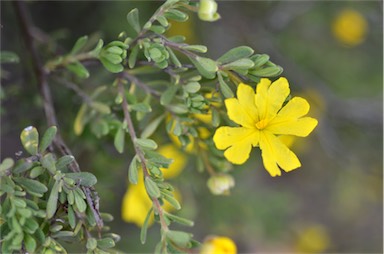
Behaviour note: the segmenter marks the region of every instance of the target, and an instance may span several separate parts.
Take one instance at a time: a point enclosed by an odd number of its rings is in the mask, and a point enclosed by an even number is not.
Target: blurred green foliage
[[[202,240],[205,235],[219,233],[235,239],[240,252],[298,252],[377,253],[382,252],[383,242],[383,195],[382,191],[383,169],[383,112],[382,105],[383,73],[383,48],[382,1],[310,1],[306,2],[276,1],[235,2],[219,1],[220,20],[213,23],[204,23],[195,19],[183,26],[175,25],[176,33],[183,33],[187,31],[210,49],[208,53],[213,59],[234,46],[247,45],[259,52],[269,54],[272,60],[284,68],[284,74],[290,81],[293,95],[305,95],[312,107],[312,114],[316,115],[320,124],[308,141],[294,140],[293,149],[298,152],[303,167],[279,178],[271,178],[263,168],[257,151],[253,151],[251,158],[245,165],[236,167],[233,173],[236,185],[230,196],[220,197],[212,196],[206,186],[206,175],[196,174],[193,163],[189,164],[175,184],[180,187],[184,198],[182,215],[194,219],[196,225],[192,230],[197,240]],[[118,154],[110,141],[101,144],[86,128],[81,139],[75,136],[71,128],[81,101],[66,89],[53,89],[56,105],[66,105],[57,109],[63,134],[78,159],[80,165],[91,171],[100,179],[96,186],[102,201],[101,208],[114,215],[115,219],[110,226],[126,240],[118,243],[119,248],[131,253],[152,251],[158,237],[156,229],[148,231],[148,243],[142,247],[139,240],[139,229],[134,225],[122,223],[120,219],[121,201],[127,185],[127,156]],[[141,18],[144,22],[160,4],[154,1],[68,2],[64,1],[44,2],[27,2],[37,27],[49,34],[68,50],[75,43],[71,39],[102,30],[106,42],[112,40],[123,30],[127,30],[126,13],[133,8],[140,8]],[[40,101],[28,70],[31,66],[14,64],[3,67],[10,75],[2,83],[2,90],[5,95],[1,107],[1,158],[15,155],[21,148],[18,139],[21,129],[32,122],[36,126],[44,126]],[[354,47],[346,47],[332,35],[332,24],[340,11],[346,8],[351,8],[361,13],[368,23],[368,29],[364,42]],[[20,39],[19,28],[10,2],[2,2],[1,50],[14,51],[22,60],[27,53]],[[98,72],[86,83],[84,89],[92,88],[94,80],[105,80],[106,72]],[[321,227],[314,232],[310,240],[303,240],[309,230]],[[63,51],[53,40],[50,46],[59,52]],[[52,88],[59,85],[53,81]],[[24,73],[16,76],[11,73]]]

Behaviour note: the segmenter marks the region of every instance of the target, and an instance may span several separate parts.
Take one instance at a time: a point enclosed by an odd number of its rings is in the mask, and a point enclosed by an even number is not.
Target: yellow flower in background
[[[216,237],[211,237],[206,240],[202,245],[200,252],[200,254],[236,254],[237,252],[237,248],[235,244],[231,239],[227,237],[223,237],[215,236]]]
[[[136,224],[138,227],[142,227],[148,212],[152,206],[152,201],[149,197],[147,193],[145,188],[143,174],[141,170],[139,170],[138,179],[138,184],[130,184],[128,189],[124,195],[122,203],[122,219],[127,222]],[[185,155],[178,150],[173,144],[163,145],[158,151],[158,152],[165,157],[175,159],[168,169],[162,168],[163,178],[168,179],[173,178],[179,175],[184,168],[186,164],[187,159]],[[175,208],[165,201],[163,207],[165,211],[171,212]],[[175,198],[180,201],[181,197],[180,193],[175,189],[174,194]],[[148,225],[152,225],[154,221],[152,216],[149,221]]]
[[[237,98],[231,98],[225,100],[228,116],[231,120],[240,125],[240,127],[230,127],[226,126],[218,128],[215,133],[213,139],[217,148],[221,150],[225,150],[224,155],[229,161],[235,164],[243,164],[249,157],[252,147],[260,147],[264,166],[271,176],[281,175],[280,168],[287,172],[302,166],[297,157],[278,137],[281,135],[292,135],[301,137],[305,137],[311,133],[318,123],[316,119],[308,117],[302,117],[308,113],[310,107],[308,103],[305,99],[298,97],[294,97],[283,106],[284,103],[290,92],[289,84],[286,78],[280,78],[276,81],[272,83],[269,79],[263,78],[257,86],[255,93],[252,87],[244,84],[239,84],[237,92]]]
[[[339,41],[348,46],[354,46],[358,45],[363,42],[367,34],[368,24],[364,16],[357,11],[350,9],[343,9],[338,15],[334,21],[332,25],[332,31],[334,35]]]
[[[330,244],[330,238],[325,227],[319,224],[314,224],[302,229],[299,233],[297,241],[295,245],[296,251],[300,253],[323,253],[329,248]]]

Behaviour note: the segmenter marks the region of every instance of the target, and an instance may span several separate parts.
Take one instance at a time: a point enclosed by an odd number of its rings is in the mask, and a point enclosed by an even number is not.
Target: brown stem
[[[53,102],[50,89],[48,83],[48,74],[40,60],[37,52],[32,34],[33,34],[33,25],[32,20],[23,1],[14,1],[13,3],[17,16],[19,20],[24,40],[32,61],[32,65],[38,84],[40,93],[43,100],[43,106],[48,126],[58,126],[56,115],[53,105]],[[100,216],[98,205],[99,196],[92,188],[81,187],[85,193],[87,202],[94,215],[97,224],[100,229],[103,226],[103,222]],[[53,143],[62,155],[72,155],[71,151],[64,141],[59,131],[58,131],[53,141]],[[76,160],[70,164],[70,170],[73,172],[81,172],[80,168]]]
[[[140,160],[144,176],[145,177],[150,177],[150,174],[145,162],[146,161],[144,155],[143,151],[135,144],[135,140],[137,139],[136,131],[135,131],[134,127],[130,114],[128,110],[128,103],[126,99],[124,86],[121,80],[122,79],[118,79],[118,87],[119,91],[123,96],[122,106],[124,114],[124,120],[126,121],[129,133],[134,146],[135,151]],[[170,230],[169,229],[167,224],[166,223],[164,218],[164,214],[160,203],[158,199],[157,198],[153,198],[151,197],[153,204],[155,207],[160,219],[161,228],[166,231]]]

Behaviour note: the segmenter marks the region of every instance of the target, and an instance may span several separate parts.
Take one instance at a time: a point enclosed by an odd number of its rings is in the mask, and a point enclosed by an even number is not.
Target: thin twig
[[[150,177],[150,174],[145,162],[146,161],[144,155],[143,151],[136,145],[135,141],[137,138],[136,132],[129,112],[128,109],[128,103],[125,96],[123,96],[122,106],[124,114],[124,120],[126,121],[129,133],[134,146],[135,151],[140,160],[144,176],[145,177]],[[165,223],[164,214],[161,205],[158,199],[157,198],[153,198],[151,197],[153,204],[155,207],[158,213],[160,220],[161,228],[166,231],[169,231],[168,226],[166,222]],[[125,91],[124,86],[120,78],[118,81],[118,87],[120,94],[124,95]]]
[[[13,3],[21,26],[22,34],[31,57],[33,69],[36,77],[43,103],[44,110],[48,126],[58,126],[56,115],[53,105],[53,102],[50,89],[48,83],[48,74],[40,60],[38,53],[35,47],[33,36],[33,24],[26,7],[25,2],[21,1],[14,1]],[[97,224],[100,229],[103,225],[103,222],[100,216],[98,205],[99,196],[92,188],[81,187],[85,193],[87,202],[94,215]],[[72,155],[71,151],[64,141],[59,131],[58,131],[53,141],[53,143],[62,155]],[[80,167],[75,159],[74,162],[69,165],[70,170],[73,172],[81,172]]]

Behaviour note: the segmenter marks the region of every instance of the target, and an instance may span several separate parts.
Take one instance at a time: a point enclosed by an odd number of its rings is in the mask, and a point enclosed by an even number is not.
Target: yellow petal
[[[304,98],[298,97],[294,97],[279,111],[278,115],[279,117],[292,118],[298,118],[303,116],[307,114],[310,108],[309,103]]]
[[[257,87],[257,92],[255,98],[255,103],[257,108],[259,112],[259,120],[266,119],[270,119],[274,117],[281,108],[285,100],[290,93],[289,84],[286,78],[281,77],[276,81],[271,84],[271,80],[263,78],[260,82]]]
[[[258,120],[258,112],[255,103],[255,92],[253,88],[251,86],[240,83],[238,87],[237,92],[237,97],[239,102],[243,107],[248,115],[253,121],[255,124]]]
[[[252,129],[241,127],[229,127],[225,126],[217,129],[213,137],[213,140],[215,144],[218,149],[223,150],[239,142],[247,141],[250,145],[257,146],[259,140],[258,136],[258,132],[256,129]]]
[[[165,179],[173,178],[179,175],[184,168],[186,164],[187,160],[186,155],[181,152],[175,145],[171,144],[165,144],[167,145],[162,145],[158,150],[159,154],[163,155],[164,157],[174,159],[173,163],[170,164],[169,168],[161,168],[163,175]]]
[[[240,103],[238,99],[235,98],[225,99],[225,104],[226,106],[229,119],[230,119],[236,123],[244,127],[250,128],[254,127],[256,123],[248,113],[246,108]]]
[[[152,202],[148,196],[146,192],[143,180],[141,184],[140,182],[136,185],[130,185],[128,189],[123,198],[122,205],[122,218],[124,221],[136,224],[138,227],[142,227],[147,214],[149,210],[152,206]],[[153,224],[153,219],[149,221],[149,225]]]
[[[304,137],[308,136],[318,124],[318,122],[316,119],[309,117],[304,117],[304,118],[288,120],[290,119],[280,119],[276,118],[272,120],[266,129],[267,130],[275,134],[282,135],[293,135],[297,136]]]
[[[283,144],[276,136],[271,133],[267,131],[262,131],[260,134],[260,147],[262,151],[262,156],[264,165],[267,170],[272,176],[281,175],[280,168],[276,165],[278,164],[283,170],[287,172],[297,168],[301,166],[301,164],[296,155]]]

